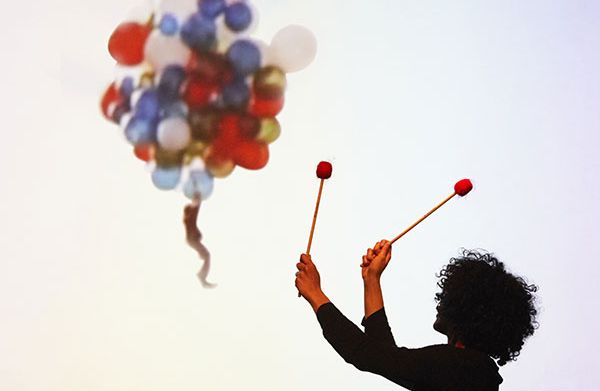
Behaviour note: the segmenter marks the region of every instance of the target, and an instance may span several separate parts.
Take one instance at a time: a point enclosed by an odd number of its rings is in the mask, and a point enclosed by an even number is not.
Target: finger
[[[383,246],[382,251],[387,254],[388,253],[392,254],[391,253],[391,243],[389,241],[385,241],[384,245]]]
[[[300,262],[296,264],[297,268],[297,269],[301,271],[306,268],[306,265]]]
[[[368,259],[366,255],[362,257],[362,262],[361,266],[368,266],[370,264],[370,260]]]
[[[367,251],[367,258],[372,258],[374,255],[373,249],[371,248],[370,247]]]
[[[301,254],[300,261],[301,263],[305,264],[309,265],[308,264],[312,263],[312,261],[310,255],[305,254]]]

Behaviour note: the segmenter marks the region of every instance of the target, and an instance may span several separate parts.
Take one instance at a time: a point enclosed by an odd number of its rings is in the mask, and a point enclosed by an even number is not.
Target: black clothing
[[[457,390],[496,391],[502,381],[496,363],[486,354],[474,350],[458,348],[448,345],[436,345],[415,349],[409,349],[405,347],[397,347],[391,332],[384,309],[378,311],[362,321],[365,328],[364,333],[341,313],[331,302],[321,306],[316,313],[326,339],[344,360],[360,370],[375,373],[410,390],[421,391],[452,391]]]

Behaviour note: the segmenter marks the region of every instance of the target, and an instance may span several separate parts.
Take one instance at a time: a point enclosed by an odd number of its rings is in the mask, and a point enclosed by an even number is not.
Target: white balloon
[[[131,114],[129,113],[125,113],[121,118],[119,124],[119,126],[121,127],[124,131],[131,118]]]
[[[189,164],[189,168],[193,170],[198,170],[202,171],[206,169],[206,167],[204,161],[200,158],[193,158]]]
[[[305,68],[314,60],[317,50],[317,42],[313,33],[305,27],[297,25],[290,25],[280,30],[274,37],[269,50],[271,63],[278,66],[286,72],[295,72]]]
[[[158,7],[160,17],[167,13],[171,14],[177,18],[181,23],[186,21],[189,16],[198,11],[198,0],[161,0]]]
[[[160,72],[169,65],[179,65],[183,66],[187,65],[191,55],[191,51],[181,40],[178,36],[167,36],[162,34],[159,30],[155,30],[149,35],[145,48],[145,53],[146,61],[152,65],[155,71]]]
[[[133,90],[130,96],[129,101],[131,107],[135,107],[137,104],[144,91],[142,90],[144,89],[137,89]]]
[[[186,120],[179,117],[172,117],[161,121],[158,127],[157,136],[158,142],[163,149],[170,151],[178,151],[184,149],[189,143],[191,139],[191,130]]]

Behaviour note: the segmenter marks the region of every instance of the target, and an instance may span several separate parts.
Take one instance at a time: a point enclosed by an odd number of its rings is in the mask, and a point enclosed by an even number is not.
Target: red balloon
[[[323,179],[327,179],[331,177],[332,173],[332,167],[331,163],[324,161],[323,161],[318,164],[316,173],[318,178]]]
[[[463,179],[456,183],[454,189],[456,193],[460,196],[464,196],[470,192],[473,188],[473,186],[472,182],[468,179]]]
[[[265,144],[250,141],[240,142],[236,148],[234,158],[235,163],[241,167],[251,170],[259,170],[267,165],[269,158],[269,153],[268,146]]]
[[[233,145],[237,143],[241,140],[240,129],[240,116],[234,113],[227,113],[222,116],[219,126],[218,142],[226,144]]]
[[[246,115],[233,112],[228,112],[221,117],[218,132],[212,144],[209,148],[209,152],[206,158],[206,162],[221,161],[225,162],[232,161],[241,167],[251,170],[257,170],[262,168],[268,163],[269,157],[269,150],[267,144],[247,137],[252,133],[252,118]]]
[[[206,81],[199,77],[195,76],[191,76],[186,83],[184,94],[184,99],[190,108],[199,108],[206,107],[210,103],[218,89],[218,86]]]
[[[214,53],[209,53],[195,54],[194,52],[188,64],[187,69],[195,74],[199,78],[204,81],[213,84],[222,85],[229,84],[233,79],[233,72],[231,66],[225,57],[222,55]]]
[[[131,66],[140,64],[144,59],[144,50],[147,39],[151,31],[151,27],[134,22],[127,22],[119,25],[112,34],[109,40],[108,48],[111,55],[119,64]]]
[[[283,96],[279,98],[273,99],[262,99],[254,96],[250,104],[249,112],[254,115],[260,117],[275,117],[282,109],[284,104],[284,100]]]
[[[102,112],[106,118],[112,121],[113,119],[112,114],[116,106],[121,102],[122,98],[120,94],[119,90],[114,82],[107,88],[101,100],[101,108]]]
[[[260,121],[256,117],[246,114],[240,116],[238,124],[239,124],[239,133],[242,138],[247,140],[251,140],[255,139],[258,134],[260,130]]]
[[[151,144],[140,144],[136,146],[135,145],[134,152],[135,156],[139,159],[146,162],[150,161],[154,156],[154,146]]]

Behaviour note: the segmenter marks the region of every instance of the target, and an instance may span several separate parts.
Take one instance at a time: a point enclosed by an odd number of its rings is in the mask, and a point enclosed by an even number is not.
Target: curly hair
[[[517,358],[527,337],[531,336],[539,326],[536,320],[537,312],[534,293],[538,290],[537,286],[527,284],[525,280],[506,271],[504,264],[491,254],[474,250],[462,250],[462,256],[453,259],[440,271],[438,285],[441,289],[435,296],[439,318],[445,323],[448,333],[468,347],[484,352],[498,361],[501,366]]]

